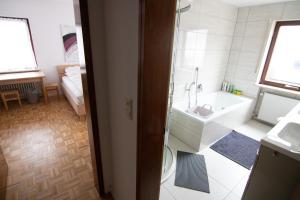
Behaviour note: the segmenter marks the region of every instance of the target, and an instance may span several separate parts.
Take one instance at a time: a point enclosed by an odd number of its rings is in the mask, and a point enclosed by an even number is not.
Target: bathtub
[[[255,104],[253,99],[220,91],[205,95],[199,96],[197,106],[201,107],[206,104],[209,104],[212,108],[213,113],[211,115],[204,117],[188,110],[188,102],[184,101],[173,104],[170,125],[170,133],[197,151],[201,150],[209,146],[232,131],[234,129],[251,118]],[[191,101],[191,105],[193,105],[193,101]]]

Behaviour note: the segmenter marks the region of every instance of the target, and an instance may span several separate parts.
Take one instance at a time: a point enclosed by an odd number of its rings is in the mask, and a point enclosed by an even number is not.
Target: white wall
[[[220,90],[221,84],[224,79],[227,64],[229,56],[233,33],[236,21],[237,12],[237,8],[231,5],[224,3],[219,0],[194,0],[192,4],[191,10],[181,14],[180,21],[180,36],[177,50],[175,74],[175,83],[174,100],[181,100],[187,97],[185,90],[185,86],[193,81],[195,67],[199,67],[199,83],[202,83],[204,92],[212,92]]]
[[[58,75],[56,69],[57,65],[66,63],[65,62],[63,44],[60,27],[60,25],[75,25],[74,13],[72,0],[0,0],[0,16],[6,16],[28,18],[29,20],[36,57],[38,65],[46,75],[46,82],[58,82]]]
[[[112,189],[115,200],[136,200],[136,183],[137,139],[137,118],[138,64],[138,35],[139,31],[138,27],[139,23],[139,0],[105,0],[105,30],[106,52],[108,75],[109,107],[112,148],[113,180],[113,184]],[[127,114],[126,99],[133,99],[133,120],[129,119]]]
[[[258,74],[260,65],[264,51],[266,42],[270,32],[273,21],[277,20],[300,19],[300,4],[299,0],[294,2],[278,3],[259,6],[243,7],[238,10],[237,24],[235,28],[233,40],[225,79],[233,83],[237,88],[242,90],[246,96],[255,97],[259,89],[255,84]]]

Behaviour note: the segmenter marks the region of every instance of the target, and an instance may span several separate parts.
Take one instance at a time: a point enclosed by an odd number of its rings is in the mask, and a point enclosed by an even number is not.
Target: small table
[[[44,86],[44,82],[45,74],[41,71],[36,71],[32,72],[26,72],[14,73],[0,74],[0,85],[5,85],[18,84],[25,83],[40,82],[41,84],[42,91],[45,102],[46,102],[46,98]]]

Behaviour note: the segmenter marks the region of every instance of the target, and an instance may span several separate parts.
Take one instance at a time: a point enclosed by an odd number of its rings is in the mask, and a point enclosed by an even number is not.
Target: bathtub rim
[[[205,94],[201,97],[206,97],[213,94],[218,94],[218,93],[227,95],[231,95],[235,97],[233,98],[238,98],[242,100],[242,102],[229,106],[224,109],[217,112],[214,112],[211,116],[207,117],[203,117],[195,114],[193,113],[187,112],[187,109],[189,108],[184,108],[182,107],[186,107],[182,105],[188,104],[187,103],[185,100],[179,101],[173,104],[172,109],[172,113],[174,108],[176,111],[180,112],[188,117],[196,118],[198,120],[204,123],[207,123],[225,114],[230,112],[243,105],[243,104],[252,103],[254,102],[254,99],[246,96],[241,95],[237,95],[226,92],[221,91],[217,91],[219,92],[216,92]],[[194,106],[190,107],[192,108],[196,107]]]

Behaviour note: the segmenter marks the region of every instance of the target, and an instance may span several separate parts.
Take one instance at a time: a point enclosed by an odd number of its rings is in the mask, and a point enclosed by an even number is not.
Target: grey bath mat
[[[258,147],[259,149],[260,144],[259,142],[253,139],[239,133],[233,130],[232,132],[212,145],[210,148],[226,157],[250,170],[255,161],[257,153]]]
[[[206,167],[205,160],[203,155],[194,154],[180,151],[178,151],[177,154],[176,174],[175,179],[175,185],[177,186],[195,190],[209,193],[209,185]]]

